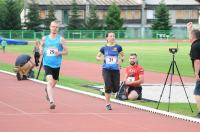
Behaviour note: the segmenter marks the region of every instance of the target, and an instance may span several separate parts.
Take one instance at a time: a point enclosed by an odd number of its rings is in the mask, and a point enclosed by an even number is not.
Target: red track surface
[[[111,111],[106,111],[104,107],[104,100],[99,99],[75,93],[60,89],[55,89],[55,94],[56,102],[57,106],[55,110],[50,110],[47,101],[45,100],[44,89],[45,86],[31,81],[17,81],[15,77],[7,74],[0,73],[0,118],[0,131],[3,132],[95,132],[112,132],[123,132],[121,131],[130,132],[172,132],[172,131],[176,132],[180,131],[181,132],[199,132],[200,128],[200,125],[198,124],[159,115],[116,104],[112,104],[114,109]]]
[[[89,63],[76,61],[63,60],[62,66],[61,69],[61,75],[69,76],[86,80],[88,80],[96,82],[103,82],[101,72],[101,65]],[[160,83],[164,83],[166,76],[166,74],[151,72],[145,71],[145,76],[144,74],[145,82],[146,83],[154,83],[158,84]],[[11,64],[13,64],[14,65],[17,55],[18,54],[8,53],[3,54],[1,51],[0,54],[0,62]],[[184,83],[194,83],[194,79],[191,77],[182,77]],[[174,76],[173,81],[174,82],[180,82],[180,80],[178,76]],[[123,68],[121,71],[121,78],[123,78],[124,70]]]

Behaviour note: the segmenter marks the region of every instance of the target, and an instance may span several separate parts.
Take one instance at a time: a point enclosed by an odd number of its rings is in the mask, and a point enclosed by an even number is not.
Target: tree
[[[27,22],[25,22],[25,26],[28,30],[41,31],[41,26],[40,28],[41,24],[41,20],[39,14],[39,8],[38,4],[33,1],[35,0],[32,0],[32,3],[30,3],[28,9],[29,7],[29,11],[26,17],[27,17]]]
[[[89,30],[93,30],[100,29],[101,28],[99,20],[96,14],[96,6],[94,5],[90,5],[90,12],[89,19],[88,17],[86,21],[87,21],[85,24],[85,28]]]
[[[1,0],[0,1],[0,17],[1,15],[0,20],[0,29],[4,29],[5,25],[5,19],[6,17],[4,12],[6,12],[5,3],[5,1]]]
[[[44,23],[45,29],[49,29],[49,26],[52,21],[56,20],[55,13],[54,15],[55,11],[54,6],[52,1],[51,1],[49,6],[48,7],[48,13],[47,17],[44,21]]]
[[[118,30],[122,29],[123,24],[123,20],[124,19],[120,18],[120,9],[114,2],[108,9],[105,21],[106,27],[106,29],[111,30]]]
[[[152,27],[153,30],[171,30],[170,20],[169,15],[169,11],[163,0],[162,0],[156,8],[155,11],[155,19],[153,20]]]
[[[200,3],[200,0],[196,0],[196,1]]]
[[[5,10],[4,15],[5,13],[6,19],[3,21],[5,22],[4,29],[7,30],[12,30],[10,29],[14,30],[21,29],[21,17],[20,19],[21,8],[19,4],[16,0],[6,0],[5,3]]]
[[[69,22],[67,28],[71,30],[75,30],[83,28],[82,27],[82,25],[81,25],[78,13],[78,6],[76,2],[76,0],[73,0],[71,11],[71,16],[70,14]]]

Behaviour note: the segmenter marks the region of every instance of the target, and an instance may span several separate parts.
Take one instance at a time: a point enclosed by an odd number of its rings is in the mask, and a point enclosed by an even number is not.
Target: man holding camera
[[[195,99],[197,103],[197,107],[199,111],[197,115],[198,118],[200,118],[200,31],[195,29],[192,29],[192,22],[189,22],[187,25],[189,39],[192,44],[191,46],[190,55],[192,62],[193,69],[194,71],[194,75],[196,83],[195,90],[194,88],[194,93]]]
[[[132,100],[141,99],[142,90],[142,86],[141,85],[144,81],[144,71],[142,67],[143,66],[138,65],[137,54],[133,53],[131,53],[129,58],[130,66],[127,67],[125,71],[126,72],[125,75],[124,80],[126,87],[126,92],[128,96],[128,99]]]
[[[17,74],[16,75],[17,79],[20,80],[26,80],[28,76],[28,73],[33,69],[35,65],[34,60],[33,61],[30,55],[22,54],[20,55],[16,58],[15,64],[15,68],[14,69]]]

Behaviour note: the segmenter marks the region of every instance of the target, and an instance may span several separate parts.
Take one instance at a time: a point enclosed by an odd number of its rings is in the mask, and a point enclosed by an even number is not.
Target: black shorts
[[[105,93],[109,93],[113,92],[114,93],[118,92],[120,84],[120,74],[119,70],[111,70],[103,69],[102,72],[103,77],[105,85]]]
[[[140,96],[142,92],[142,87],[140,85],[139,87],[129,86],[128,91],[128,96],[132,90],[133,92],[133,90],[137,92],[138,96]]]
[[[48,75],[52,75],[54,80],[58,80],[59,76],[60,67],[58,68],[53,68],[48,66],[44,66],[44,68],[46,76]]]

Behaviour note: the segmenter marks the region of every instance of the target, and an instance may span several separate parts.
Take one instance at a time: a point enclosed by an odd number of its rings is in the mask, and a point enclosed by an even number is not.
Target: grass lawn
[[[176,43],[129,43],[125,43],[121,42],[124,52],[126,56],[125,62],[122,67],[128,66],[128,55],[133,52],[137,53],[139,57],[139,63],[144,67],[146,71],[151,71],[167,73],[168,69],[172,59],[172,54],[168,52],[170,48],[176,47]],[[102,46],[106,43],[99,42],[101,43],[87,42],[89,43],[79,43],[71,42],[67,44],[69,51],[69,55],[63,58],[69,60],[74,60],[93,63],[100,63],[95,61],[95,57],[101,46]],[[177,54],[175,54],[175,58],[180,71],[181,75],[188,76],[193,76],[193,72],[191,66],[191,62],[189,57],[190,43],[179,43],[179,50]],[[70,87],[77,89],[94,93],[99,94],[99,92],[95,90],[88,88],[83,87],[80,85],[87,84],[95,84],[97,83],[64,76],[61,76],[58,84]],[[190,116],[194,116],[197,111],[196,105],[192,103],[192,107],[195,113],[191,113],[188,103],[171,103],[170,110],[172,112]],[[33,45],[31,44],[29,45],[20,45],[22,46],[11,45],[7,46],[6,51],[12,52],[32,54]],[[134,103],[135,103],[154,108],[156,109],[157,103],[153,102],[141,101],[128,101]],[[8,64],[4,64],[0,63],[1,67],[0,68],[1,70],[12,71],[13,66]],[[161,103],[159,109],[167,110],[168,103]],[[40,80],[42,79],[43,73],[40,74]]]
[[[159,42],[151,43],[125,43],[121,42],[120,44],[122,45],[126,57],[125,61],[122,66],[124,67],[128,65],[128,57],[130,53],[134,52],[138,54],[139,58],[139,63],[143,66],[146,71],[151,71],[158,72],[167,73],[172,59],[172,55],[173,54],[169,53],[169,48],[177,47],[176,46],[177,43],[157,43]],[[95,60],[95,57],[99,50],[102,45],[106,44],[101,42],[97,43],[92,42],[84,43],[79,43],[71,42],[67,44],[69,52],[69,55],[64,57],[64,59],[72,60],[76,60],[85,62],[96,63],[100,63]],[[175,54],[175,59],[177,63],[181,75],[188,76],[193,76],[193,71],[191,66],[191,62],[189,56],[190,44],[188,43],[179,43],[179,50],[177,54]],[[25,53],[32,54],[33,45],[29,44],[31,45],[24,45],[18,46],[14,45],[8,46],[6,50],[12,52]]]

